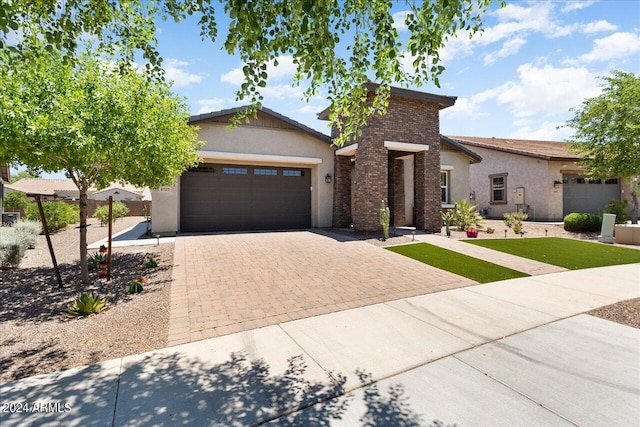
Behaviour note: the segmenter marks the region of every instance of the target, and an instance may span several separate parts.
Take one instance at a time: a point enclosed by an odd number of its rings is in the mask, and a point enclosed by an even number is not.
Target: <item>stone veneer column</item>
[[[358,146],[355,157],[353,200],[353,206],[352,217],[354,229],[361,232],[376,232],[382,229],[379,223],[379,209],[382,200],[388,201],[388,183],[387,150],[384,145],[379,118],[372,117],[357,142]]]
[[[333,227],[343,228],[350,227],[352,222],[351,203],[351,160],[350,156],[343,156],[335,155],[334,164],[333,219]]]
[[[442,225],[440,214],[441,208],[440,183],[440,167],[439,144],[432,144],[429,151],[416,153],[414,159],[415,204],[416,210],[415,224],[418,229],[436,233],[441,231]]]

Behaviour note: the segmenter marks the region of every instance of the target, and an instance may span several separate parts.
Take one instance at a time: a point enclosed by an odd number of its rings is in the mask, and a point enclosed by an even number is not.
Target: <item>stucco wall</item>
[[[548,161],[525,156],[506,153],[473,146],[473,150],[483,158],[481,163],[470,165],[469,171],[471,189],[477,194],[475,203],[479,209],[489,207],[489,217],[502,218],[504,213],[518,211],[514,199],[514,193],[517,187],[523,187],[525,198],[523,207],[528,210],[531,219],[542,220],[558,220],[562,218],[562,189],[553,187],[553,179],[563,179],[560,173],[561,163],[550,165]],[[491,186],[489,175],[499,174],[507,172],[506,191],[507,204],[490,203],[490,196]]]
[[[281,129],[244,125],[230,130],[225,123],[199,123],[199,139],[207,142],[200,152],[205,162],[222,162],[226,164],[244,164],[299,167],[311,168],[311,209],[312,213],[311,224],[315,227],[330,227],[332,222],[332,183],[325,183],[325,175],[334,173],[334,150],[329,144],[298,130]],[[170,191],[151,191],[154,205],[153,232],[163,233],[174,232],[179,229],[179,184]],[[304,159],[320,159],[320,163],[315,164],[309,163]],[[245,156],[255,154],[255,158]],[[233,154],[239,154],[235,160]],[[266,158],[259,156],[271,156]]]
[[[452,204],[456,201],[464,199],[469,200],[470,186],[470,172],[469,157],[459,151],[447,150],[441,150],[440,155],[440,159],[441,170],[449,170],[449,185],[450,203]],[[476,203],[474,200],[471,200],[472,205]]]

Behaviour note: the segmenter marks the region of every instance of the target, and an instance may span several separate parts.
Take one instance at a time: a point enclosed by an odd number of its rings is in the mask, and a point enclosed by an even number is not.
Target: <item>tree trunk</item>
[[[80,256],[81,276],[82,284],[85,286],[89,285],[89,279],[87,257],[87,188],[80,188],[80,196],[79,200],[80,214]]]

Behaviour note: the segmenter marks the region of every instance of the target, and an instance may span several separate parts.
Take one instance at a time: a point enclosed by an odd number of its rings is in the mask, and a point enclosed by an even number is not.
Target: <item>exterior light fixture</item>
[[[563,183],[559,180],[554,180],[553,183],[554,188],[559,188],[559,186]]]
[[[327,173],[325,177],[325,182],[327,183],[331,183],[332,181],[332,175],[328,173]]]

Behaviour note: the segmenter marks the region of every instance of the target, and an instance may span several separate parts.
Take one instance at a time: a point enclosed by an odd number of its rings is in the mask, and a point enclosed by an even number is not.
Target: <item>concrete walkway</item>
[[[451,290],[312,317],[46,375],[33,377],[0,386],[2,409],[0,423],[3,427],[46,424],[72,426],[172,425],[225,426],[260,424],[305,426],[310,425],[417,425],[538,426],[542,425],[621,426],[637,425],[640,418],[640,330],[579,313],[640,295],[640,263],[535,276]]]
[[[155,245],[159,243],[175,243],[175,237],[148,238],[142,239],[139,237],[146,233],[147,229],[147,223],[145,221],[139,223],[134,226],[117,233],[112,236],[112,247],[142,246],[149,245]],[[108,238],[104,238],[88,245],[87,249],[97,249],[102,245],[107,245],[108,241]]]

